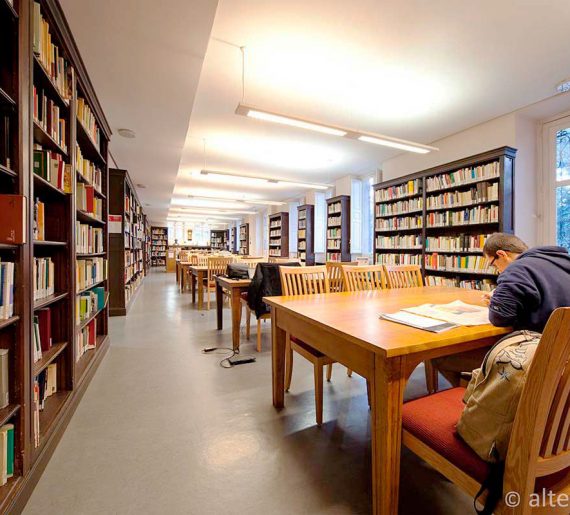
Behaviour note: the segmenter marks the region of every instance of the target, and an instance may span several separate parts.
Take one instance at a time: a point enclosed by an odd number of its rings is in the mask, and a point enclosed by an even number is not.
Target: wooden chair
[[[300,262],[298,258],[280,257],[275,257],[269,256],[268,258],[268,262],[270,263],[283,264],[296,262]]]
[[[507,453],[503,481],[503,492],[517,492],[520,496],[520,503],[516,508],[508,507],[501,501],[493,513],[522,515],[552,513],[567,514],[570,489],[570,308],[558,308],[550,317],[528,372],[512,428],[511,437]],[[456,435],[454,428],[463,410],[462,397],[466,389],[458,387],[408,402],[403,406],[403,434],[402,443],[412,451],[473,497],[477,494],[489,470],[489,466]],[[530,497],[534,492],[547,496],[553,495],[553,503],[546,498],[547,506],[534,507]],[[561,502],[556,503],[556,496],[560,496]]]
[[[247,292],[243,292],[241,296],[240,302],[242,307],[245,307],[246,313],[246,337],[249,341],[250,337],[251,321],[251,316],[252,312],[248,305]],[[257,352],[261,352],[261,324],[262,320],[266,320],[271,318],[270,313],[259,316],[261,317],[257,318],[257,337],[256,348]],[[262,258],[256,258],[243,261],[244,264],[247,264],[249,270],[255,270],[258,263],[263,262],[267,262]]]
[[[330,289],[331,293],[335,292],[339,292],[343,291],[343,281],[342,266],[354,266],[358,265],[358,262],[345,262],[327,261],[326,264],[329,281]]]
[[[207,273],[206,282],[207,304],[207,308],[210,309],[211,293],[215,291],[216,287],[215,276],[225,274],[227,269],[228,264],[233,263],[233,258],[229,257],[207,257]]]
[[[421,273],[421,269],[419,265],[384,265],[385,273],[389,288],[404,288],[421,287],[424,285]],[[426,382],[426,386],[429,393],[435,393],[438,389],[438,372],[431,360],[426,360],[424,363]]]
[[[293,358],[293,351],[295,351],[313,364],[314,370],[316,421],[318,426],[322,426],[323,404],[323,368],[326,364],[329,368],[327,372],[327,381],[330,381],[330,369],[335,361],[321,353],[295,337],[288,335],[287,339],[285,383],[285,391],[289,390],[292,378]],[[285,267],[281,266],[280,273],[283,295],[309,295],[323,293],[330,293],[330,289],[326,266],[292,267]]]

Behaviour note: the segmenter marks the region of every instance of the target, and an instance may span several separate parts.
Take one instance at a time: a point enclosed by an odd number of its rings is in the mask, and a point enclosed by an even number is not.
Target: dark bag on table
[[[227,267],[227,274],[228,278],[233,279],[249,279],[248,268],[248,264],[236,263],[230,263]]]
[[[279,269],[280,266],[300,266],[300,262],[293,262],[289,263],[258,263],[251,283],[248,289],[248,305],[251,310],[255,312],[257,318],[270,312],[269,307],[261,300],[265,297],[282,295],[282,290]]]

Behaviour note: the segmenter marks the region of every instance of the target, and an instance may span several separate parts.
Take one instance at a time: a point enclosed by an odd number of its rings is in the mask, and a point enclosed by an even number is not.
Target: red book
[[[40,335],[41,345],[42,351],[47,351],[51,348],[52,344],[51,327],[51,312],[49,308],[40,309],[35,311],[38,317]]]
[[[87,185],[85,186],[86,198],[86,207],[87,207],[86,211],[90,213],[94,213],[94,187],[92,186]]]
[[[0,213],[2,213],[2,221],[0,224],[0,243],[11,244],[21,244],[26,243],[26,198],[21,195],[0,194]]]

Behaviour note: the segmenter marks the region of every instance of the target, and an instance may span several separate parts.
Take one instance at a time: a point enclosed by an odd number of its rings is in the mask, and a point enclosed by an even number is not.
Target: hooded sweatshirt
[[[552,312],[557,308],[570,306],[570,256],[566,248],[554,246],[543,246],[530,249],[520,255],[499,275],[496,288],[492,296],[489,308],[489,318],[493,325],[502,327],[511,326],[517,329],[525,329],[542,332]]]

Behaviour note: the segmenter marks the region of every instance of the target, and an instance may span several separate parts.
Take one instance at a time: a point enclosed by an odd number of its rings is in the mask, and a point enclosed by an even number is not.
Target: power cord
[[[244,355],[241,359],[232,362],[232,358],[240,354],[239,348],[235,350],[231,348],[219,347],[211,347],[209,348],[205,348],[200,351],[204,354],[210,354],[212,353],[219,354],[221,353],[216,351],[230,352],[230,354],[222,359],[218,364],[223,368],[231,368],[236,365],[254,362],[256,361],[256,357]]]

